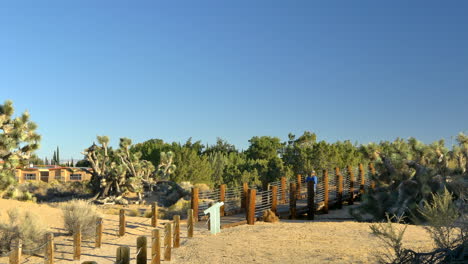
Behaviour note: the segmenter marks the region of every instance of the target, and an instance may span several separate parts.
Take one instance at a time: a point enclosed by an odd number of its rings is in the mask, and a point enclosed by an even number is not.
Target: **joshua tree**
[[[160,157],[160,163],[158,166],[157,171],[157,175],[161,178],[165,180],[169,179],[169,176],[176,170],[176,166],[173,162],[174,156],[173,152],[169,151],[170,152],[161,152]]]
[[[24,112],[20,117],[13,118],[14,110],[12,101],[7,101],[2,105],[0,105],[0,170],[0,190],[4,190],[15,182],[14,175],[16,168],[21,165],[25,165],[35,150],[39,148],[40,136],[35,131],[37,126],[34,122],[30,121],[30,117],[28,111]],[[0,197],[3,195],[0,192]]]

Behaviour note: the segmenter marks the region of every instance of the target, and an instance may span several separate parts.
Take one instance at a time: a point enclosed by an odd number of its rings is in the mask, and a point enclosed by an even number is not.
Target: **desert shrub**
[[[42,246],[46,243],[46,236],[47,230],[44,224],[40,221],[38,217],[30,212],[21,212],[17,209],[12,209],[7,212],[9,220],[0,222],[0,253],[3,254],[10,252],[11,248],[12,242],[20,238],[22,242],[23,252],[27,254],[34,253],[42,250]]]
[[[187,210],[190,209],[190,201],[184,200],[185,199],[180,199],[180,200],[171,206],[165,211],[163,211],[160,215],[161,218],[166,219],[173,219],[174,214],[175,215],[180,215],[181,218],[185,218],[187,215]]]
[[[62,205],[62,209],[64,217],[64,222],[66,230],[71,234],[73,234],[77,231],[79,225],[83,237],[86,238],[91,237],[95,235],[96,224],[97,220],[101,216],[96,206],[86,201],[82,200],[73,200]]]
[[[143,217],[147,218],[151,218],[152,216],[152,211],[150,210],[145,210],[143,214]]]
[[[402,217],[390,216],[387,213],[387,221],[370,225],[371,230],[373,235],[377,236],[384,244],[387,252],[378,252],[382,255],[378,255],[377,259],[379,263],[397,263],[404,258],[405,254],[405,250],[402,243],[404,234],[407,228],[407,225],[401,225],[403,221]]]
[[[137,209],[131,209],[127,211],[127,215],[129,216],[133,216],[135,217],[140,215],[140,211]]]

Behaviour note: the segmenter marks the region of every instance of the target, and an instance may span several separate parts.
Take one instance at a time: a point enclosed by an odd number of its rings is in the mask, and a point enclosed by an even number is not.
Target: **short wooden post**
[[[22,241],[19,239],[18,239],[14,241],[11,246],[12,250],[9,257],[9,264],[20,264],[21,262],[22,245]]]
[[[48,233],[47,236],[47,245],[45,249],[44,260],[45,260],[44,263],[47,264],[53,264],[54,262],[54,237],[53,233]]]
[[[226,186],[227,185],[224,184],[220,185],[220,201],[224,203],[225,201],[226,190]],[[225,215],[225,207],[224,205],[220,207],[220,215],[223,216]]]
[[[337,167],[335,167],[336,185],[337,183],[336,189],[337,187],[337,208],[341,209],[342,208],[343,200],[343,176],[341,173],[339,168]]]
[[[174,215],[173,219],[174,221],[174,231],[173,240],[174,238],[173,244],[174,248],[179,248],[180,246],[180,215]]]
[[[276,215],[277,211],[277,207],[278,201],[277,201],[278,186],[271,186],[272,198],[271,209]]]
[[[359,163],[359,172],[360,188],[360,193],[361,195],[365,193],[365,175],[364,168],[362,163]]]
[[[325,169],[323,171],[323,177],[324,195],[324,205],[323,212],[326,214],[328,214],[329,204],[329,184],[328,171],[329,170]]]
[[[126,231],[125,229],[126,229],[125,211],[124,209],[120,209],[119,216],[119,236],[124,236]]]
[[[376,170],[373,163],[372,162],[368,164],[371,175],[370,179],[371,181],[370,186],[372,190],[375,189],[375,184]]]
[[[247,220],[247,224],[252,225],[256,224],[255,223],[255,212],[256,194],[256,190],[254,189],[249,189],[248,194],[248,201]]]
[[[164,249],[164,260],[166,261],[170,261],[171,259],[172,238],[172,228],[171,223],[166,223],[165,226],[165,230]]]
[[[187,214],[188,215],[187,222],[187,236],[190,238],[192,238],[194,233],[194,224],[193,209],[188,209]]]
[[[192,188],[191,205],[191,209],[193,209],[194,219],[195,222],[199,221],[198,220],[199,201],[199,189],[195,187]]]
[[[296,217],[296,201],[297,195],[296,184],[295,182],[291,182],[290,185],[290,219],[295,219]]]
[[[137,244],[136,251],[137,249],[136,263],[139,264],[146,264],[147,262],[147,240],[146,236],[141,236],[137,238]]]
[[[157,202],[153,202],[151,208],[151,226],[153,227],[157,227],[158,221],[158,211]]]
[[[297,176],[297,197],[296,195],[297,199],[299,199],[300,201],[301,197],[301,190],[302,176],[303,175],[299,174]]]
[[[284,204],[286,203],[286,187],[287,189],[286,183],[286,179],[285,177],[281,177],[281,203]]]
[[[74,247],[73,247],[74,249],[73,260],[80,260],[81,254],[81,241],[82,237],[81,233],[81,229],[80,225],[78,225],[76,230],[75,230],[73,243]]]
[[[307,194],[308,216],[308,220],[314,220],[315,208],[315,196],[314,185],[315,185],[313,181],[308,181],[307,184],[307,189],[308,193]]]
[[[152,251],[151,264],[160,264],[161,260],[161,241],[160,230],[158,229],[153,229],[152,232]]]
[[[247,208],[247,204],[248,188],[248,183],[245,183],[244,181],[243,186],[241,201],[241,209],[245,209]]]
[[[348,165],[347,168],[348,174],[350,179],[349,192],[350,196],[348,200],[348,205],[353,205],[354,201],[354,180],[355,182],[354,173],[352,167],[353,166]]]
[[[130,248],[127,246],[121,246],[117,248],[116,257],[116,263],[123,264],[129,264],[130,262]]]
[[[96,229],[95,246],[97,248],[101,248],[102,241],[103,225],[103,220],[102,218],[98,218],[96,224]]]

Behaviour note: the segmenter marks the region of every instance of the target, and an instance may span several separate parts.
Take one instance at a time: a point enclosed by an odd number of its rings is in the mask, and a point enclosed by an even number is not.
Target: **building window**
[[[24,175],[24,179],[27,180],[36,180],[36,174],[32,173],[25,173]]]
[[[80,180],[82,179],[82,175],[80,174],[70,174],[70,180]]]
[[[55,173],[55,179],[57,180],[61,180],[62,179],[61,176],[60,170],[56,170]]]

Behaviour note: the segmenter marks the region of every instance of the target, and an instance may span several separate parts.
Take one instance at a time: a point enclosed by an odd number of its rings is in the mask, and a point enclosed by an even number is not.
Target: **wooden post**
[[[159,229],[153,229],[152,232],[152,251],[151,264],[160,264],[161,260],[161,242],[160,240],[161,238]]]
[[[130,248],[127,246],[121,246],[117,248],[116,257],[116,263],[121,264],[129,264],[130,262]]]
[[[302,178],[301,174],[298,174],[297,177],[297,196],[296,196],[299,201],[301,198],[301,186]]]
[[[103,220],[102,218],[98,218],[96,225],[96,231],[95,244],[95,248],[101,248],[102,241],[103,225]]]
[[[136,263],[139,264],[146,264],[147,262],[147,240],[146,236],[141,236],[137,238],[137,244],[136,251],[137,249]]]
[[[307,187],[308,195],[307,193],[308,215],[308,220],[314,220],[315,208],[315,199],[314,182],[312,181],[308,181],[307,183]]]
[[[158,211],[157,202],[153,202],[151,208],[151,226],[153,227],[157,227],[158,221],[157,222],[158,218]]]
[[[174,248],[179,248],[180,246],[180,215],[174,215],[173,219],[174,221],[174,238],[173,244]]]
[[[12,250],[9,257],[9,264],[20,264],[21,262],[22,244],[21,240],[19,239],[18,239],[12,243],[13,245],[11,246]]]
[[[277,202],[278,198],[277,200],[278,187],[276,186],[271,186],[272,198],[272,202],[271,209],[276,215],[277,211],[277,207],[278,201]]]
[[[329,204],[329,184],[328,171],[329,170],[325,169],[323,171],[323,177],[324,195],[324,205],[323,212],[326,214],[328,214]]]
[[[221,202],[225,202],[226,189],[226,185],[225,184],[221,184],[223,185],[220,185],[220,200]],[[225,207],[224,205],[220,207],[220,216],[224,216],[225,214]]]
[[[255,221],[255,212],[256,194],[256,190],[254,189],[249,189],[248,195],[248,199],[247,222],[249,225],[254,225]]]
[[[190,239],[191,238],[193,237],[194,229],[194,224],[193,209],[188,209],[187,214],[188,214],[187,223],[187,235]]]
[[[296,199],[297,197],[296,184],[295,182],[291,182],[290,185],[290,219],[295,219],[296,217]]]
[[[360,188],[360,193],[361,195],[365,193],[365,175],[364,168],[362,163],[359,163],[359,172]]]
[[[347,168],[348,173],[350,178],[350,182],[349,191],[350,196],[348,201],[348,205],[353,205],[354,201],[354,181],[355,181],[354,177],[354,173],[352,167],[353,166],[348,165]]]
[[[47,236],[47,245],[45,249],[44,259],[45,259],[44,263],[47,264],[53,264],[54,262],[54,237],[53,233],[48,233]]]
[[[371,175],[371,182],[370,186],[373,191],[375,188],[375,183],[376,171],[373,163],[372,162],[368,164]]]
[[[284,204],[286,203],[286,179],[285,177],[281,177],[281,203]]]
[[[81,254],[81,238],[82,240],[81,232],[81,228],[79,224],[76,231],[75,229],[74,239],[73,241],[74,249],[73,260],[80,260]]]
[[[336,185],[337,183],[336,189],[337,187],[337,208],[341,209],[342,208],[343,200],[343,176],[341,173],[339,168],[337,167],[335,167]]]
[[[170,261],[171,259],[172,238],[172,228],[171,223],[166,223],[165,226],[165,230],[164,249],[164,260],[166,261]]]
[[[247,208],[247,204],[248,188],[248,183],[243,182],[245,183],[243,183],[243,188],[241,200],[241,207],[242,209],[246,209]]]
[[[125,215],[125,211],[124,209],[120,209],[119,216],[119,236],[124,236],[125,234],[126,224]]]
[[[195,187],[192,188],[191,205],[191,209],[193,209],[194,219],[195,222],[199,221],[198,220],[199,201],[199,189]]]

